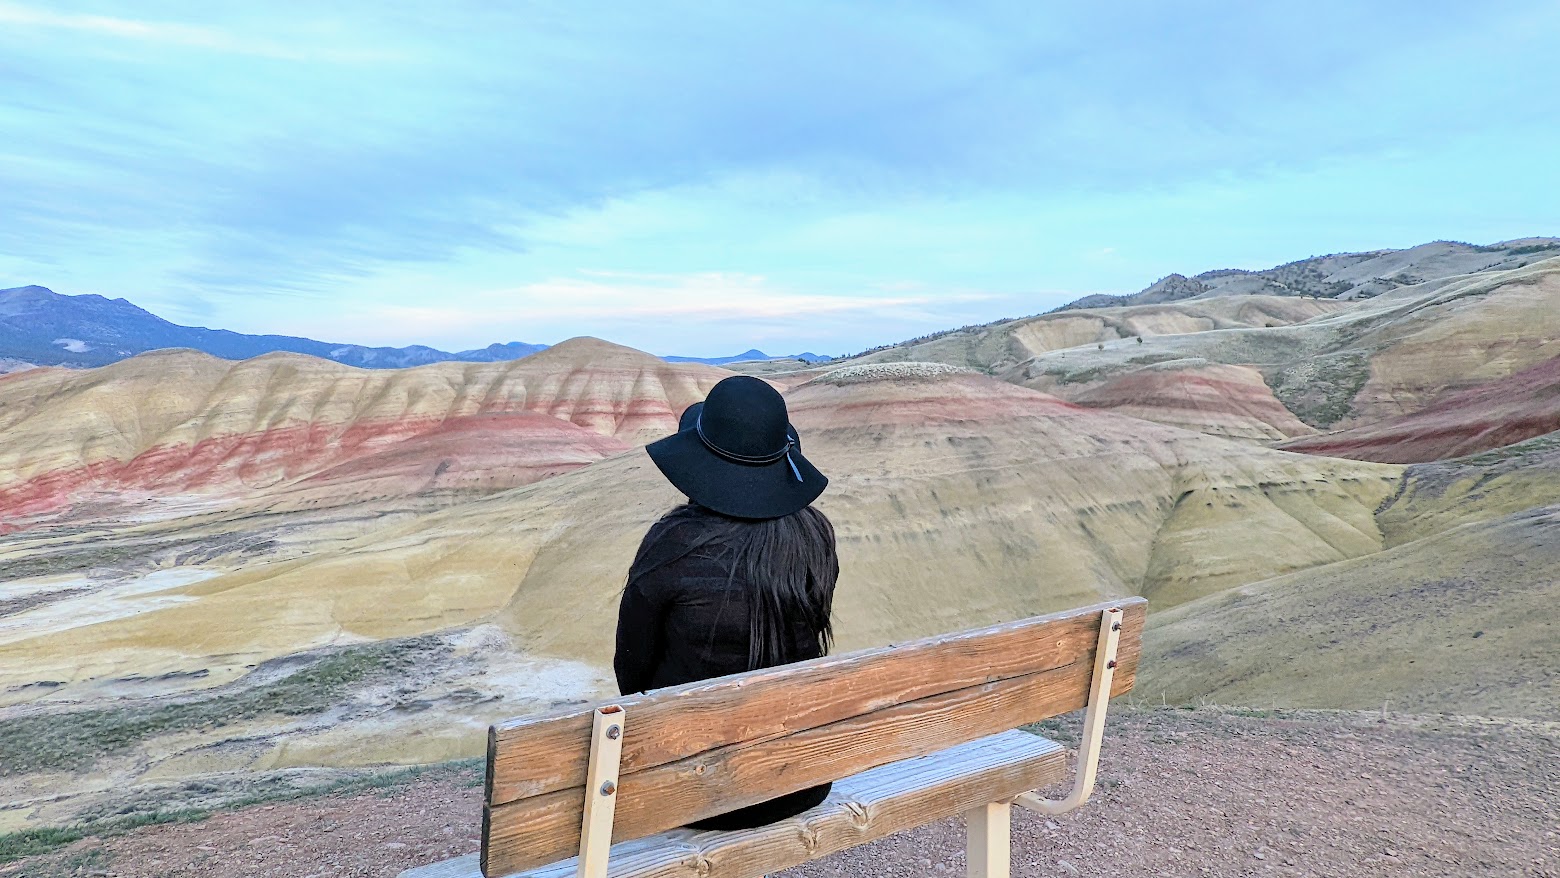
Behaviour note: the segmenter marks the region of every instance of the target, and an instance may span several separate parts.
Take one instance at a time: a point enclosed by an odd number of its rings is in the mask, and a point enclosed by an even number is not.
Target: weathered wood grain
[[[1101,609],[1115,605],[1124,609],[1123,653],[1135,658],[1146,606],[1142,598],[1131,598],[1046,616],[687,685],[613,700],[633,712],[636,720],[623,741],[624,774],[661,765],[735,742],[780,737],[908,701],[1069,664],[1085,653],[1092,657]],[[490,732],[488,801],[492,806],[582,785],[585,779],[592,706],[581,706],[542,716],[497,724]],[[1132,685],[1131,674],[1118,671],[1112,694],[1126,693]]]
[[[1060,781],[1067,775],[1064,750],[1053,742],[1017,730],[971,742],[928,756],[890,764],[841,780],[823,805],[795,818],[767,826],[732,832],[703,832],[679,829],[613,847],[609,878],[746,878],[787,868],[982,805]],[[571,858],[513,876],[517,878],[573,878],[576,860]]]
[[[919,758],[887,765],[840,780],[825,803],[795,818],[755,829],[726,832],[677,829],[613,846],[608,878],[732,878],[776,871],[993,801],[1061,781],[1066,775],[1064,749],[1050,740],[1013,730]],[[479,856],[470,855],[405,871],[398,878],[482,878]],[[574,878],[577,860],[573,857],[505,878]]]
[[[1026,675],[1001,679],[897,704],[784,736],[743,740],[676,761],[622,775],[614,839],[625,840],[657,832],[891,762],[933,753],[983,736],[1080,708],[1085,704],[1093,669],[1093,643],[1075,652],[1073,662]],[[483,863],[488,874],[501,874],[550,862],[577,850],[584,789],[576,787],[487,808]],[[1129,686],[1137,663],[1141,618],[1127,617],[1117,674]]]

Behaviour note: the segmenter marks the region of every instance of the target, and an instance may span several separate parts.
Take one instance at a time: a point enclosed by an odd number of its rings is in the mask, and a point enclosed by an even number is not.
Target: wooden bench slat
[[[1085,706],[1093,670],[1094,646],[1083,649],[1075,649],[1071,663],[1027,675],[1002,679],[893,705],[781,737],[744,741],[620,777],[614,839],[633,839],[898,760],[934,753],[958,744]],[[485,866],[488,874],[502,874],[544,864],[577,851],[584,790],[578,787],[484,809]],[[1129,690],[1138,659],[1142,616],[1128,615],[1116,677],[1116,691]],[[634,713],[630,708],[627,729],[634,730]],[[1099,609],[1094,610],[1096,636]]]
[[[775,668],[615,699],[633,716],[623,742],[623,774],[663,765],[735,742],[776,738],[933,695],[1062,666],[1084,653],[1091,655],[1102,609],[1121,606],[1125,614],[1124,646],[1133,651],[1146,612],[1143,598],[1129,598],[1062,613]],[[492,727],[489,746],[488,802],[493,806],[582,785],[585,781],[592,707],[576,707],[546,715],[507,721]],[[1114,695],[1130,690],[1131,675],[1118,672]]]
[[[744,878],[789,867],[984,804],[1061,781],[1067,774],[1065,752],[1057,743],[1020,731],[1009,731],[932,754],[882,766],[839,780],[826,803],[797,817],[764,827],[728,832],[679,829],[614,845],[611,853],[610,878]],[[400,878],[481,878],[475,855],[404,872]],[[576,862],[572,856],[507,878],[573,878]]]

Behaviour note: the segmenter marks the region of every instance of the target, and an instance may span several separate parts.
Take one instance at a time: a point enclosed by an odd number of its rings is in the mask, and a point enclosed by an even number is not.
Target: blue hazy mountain
[[[674,356],[665,356],[660,358],[668,362],[694,362],[715,365],[725,365],[736,362],[759,361],[785,359],[804,361],[808,363],[814,363],[828,361],[831,357],[815,354],[810,352],[788,355],[770,355],[756,349],[751,349],[742,353],[724,357],[702,358]]]
[[[281,335],[254,335],[174,324],[123,299],[110,299],[97,295],[64,296],[39,285],[0,290],[0,358],[11,358],[41,365],[100,366],[158,348],[192,348],[226,359],[244,359],[276,351],[296,352],[366,368],[397,368],[454,360],[486,362],[513,359],[541,350],[547,346],[516,342],[455,354],[420,345],[397,348],[339,344]]]
[[[243,359],[279,351],[305,354],[363,368],[399,368],[447,361],[494,362],[517,359],[544,349],[547,345],[512,342],[452,353],[421,345],[396,348],[324,342],[306,338],[276,335],[255,335],[174,324],[121,298],[111,299],[93,294],[71,296],[59,294],[39,285],[0,289],[0,361],[16,360],[37,365],[101,366],[148,351],[167,348],[191,348],[226,359]],[[708,358],[665,357],[666,361],[723,364],[746,360],[783,359],[752,350],[730,357]],[[807,353],[786,357],[814,362],[830,359]]]

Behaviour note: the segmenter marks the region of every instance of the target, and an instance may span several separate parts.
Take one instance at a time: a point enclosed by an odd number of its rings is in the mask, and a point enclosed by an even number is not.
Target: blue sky
[[[0,287],[26,284],[126,298],[178,322],[370,344],[428,343],[445,349],[593,334],[659,353],[717,355],[746,348],[841,353],[957,325],[1042,311],[1088,292],[1133,292],[1169,272],[1266,266],[1325,252],[1560,234],[1560,3],[1048,3],[367,3],[0,3]]]

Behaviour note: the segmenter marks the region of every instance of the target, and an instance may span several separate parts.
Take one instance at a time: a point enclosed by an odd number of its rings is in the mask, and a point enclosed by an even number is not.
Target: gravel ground
[[[1080,811],[1054,820],[1014,810],[1014,876],[1509,876],[1560,877],[1560,726],[1513,721],[1395,717],[1320,712],[1261,714],[1215,709],[1114,711],[1097,796]],[[462,778],[445,775],[380,790],[244,808],[194,823],[152,826],[107,839],[85,839],[59,851],[0,866],[4,878],[58,876],[318,878],[329,876],[394,876],[400,869],[476,850],[481,791]],[[963,874],[963,822],[952,818],[783,873],[786,878],[823,878]],[[1047,729],[1065,740],[1074,732],[1071,721]]]

